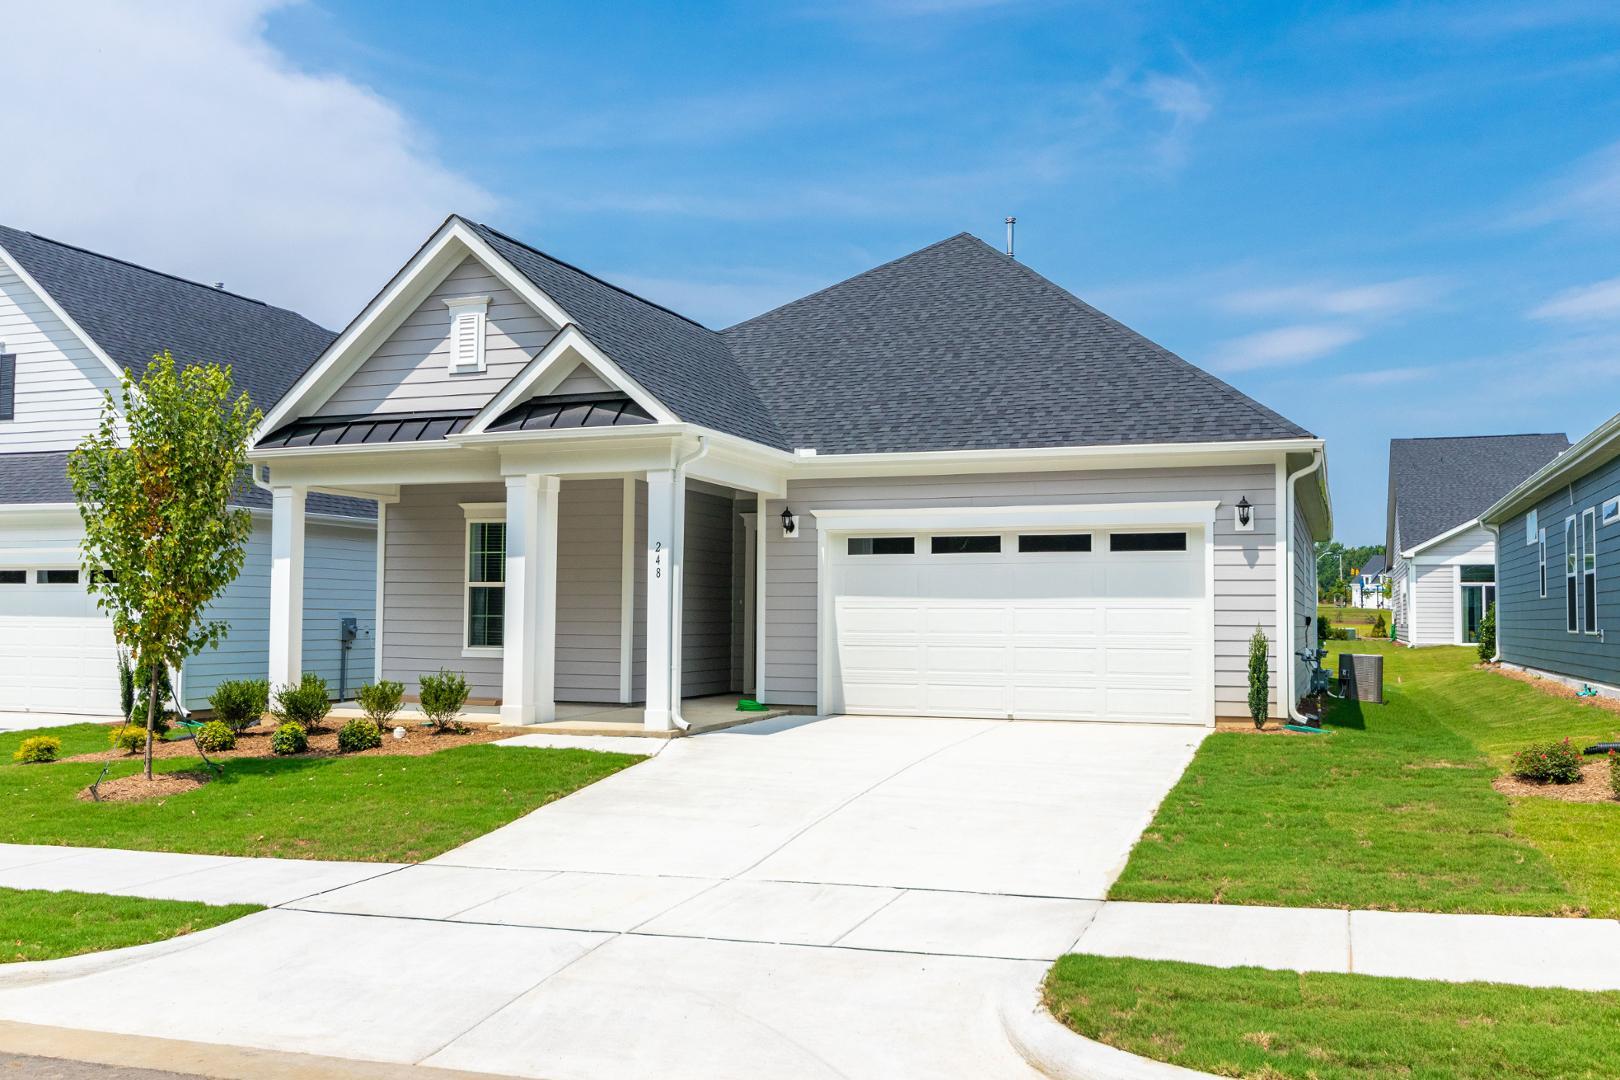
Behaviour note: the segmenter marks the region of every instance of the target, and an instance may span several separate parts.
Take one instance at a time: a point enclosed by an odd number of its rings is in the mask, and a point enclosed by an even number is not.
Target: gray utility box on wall
[[[1383,682],[1383,656],[1379,654],[1340,653],[1339,658],[1339,677],[1341,694],[1347,699],[1379,703],[1384,703]]]

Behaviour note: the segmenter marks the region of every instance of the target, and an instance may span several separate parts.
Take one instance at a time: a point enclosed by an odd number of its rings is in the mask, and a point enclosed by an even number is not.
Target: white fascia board
[[[1413,559],[1421,552],[1474,528],[1482,526],[1482,522],[1479,518],[1462,523],[1455,527],[1410,548],[1400,553],[1404,558]]]
[[[1528,477],[1485,510],[1478,519],[1483,523],[1504,524],[1509,517],[1533,504],[1557,487],[1561,486],[1612,456],[1620,437],[1620,414],[1616,414]]]
[[[485,437],[488,425],[522,400],[527,393],[568,360],[571,352],[587,363],[611,384],[627,394],[653,417],[656,424],[674,424],[679,422],[672,412],[594,345],[577,325],[569,323],[473,417],[461,433],[446,440],[453,442],[477,441]]]
[[[304,408],[318,408],[393,329],[397,327],[468,254],[478,259],[503,284],[556,326],[563,327],[572,322],[567,313],[457,218],[450,217],[339,336],[281,400],[266,415],[254,435],[255,439],[277,428]]]
[[[304,517],[305,523],[327,525],[360,529],[366,531],[375,531],[377,527],[376,519],[361,518],[325,513],[305,512]],[[247,508],[255,521],[270,521],[273,516],[272,508],[258,507]]]
[[[1059,505],[832,509],[807,508],[805,512],[815,517],[818,532],[839,533],[854,531],[908,532],[913,533],[952,530],[1000,531],[1025,528],[1172,526],[1203,526],[1212,521],[1221,502],[1211,501],[1116,503]]]
[[[121,382],[126,373],[125,369],[110,357],[99,345],[21,265],[4,248],[0,246],[0,261],[13,273],[38,297],[51,313],[67,327],[116,380]]]
[[[935,474],[1135,468],[1196,465],[1274,464],[1278,452],[1307,452],[1324,448],[1320,439],[1299,439],[1239,442],[1143,444],[1023,449],[999,449],[902,453],[870,453],[841,455],[795,454],[791,479],[864,476],[926,475]]]
[[[37,517],[43,519],[58,518],[66,513],[77,517],[77,504],[70,502],[61,503],[24,503],[0,504],[0,516],[10,521]]]

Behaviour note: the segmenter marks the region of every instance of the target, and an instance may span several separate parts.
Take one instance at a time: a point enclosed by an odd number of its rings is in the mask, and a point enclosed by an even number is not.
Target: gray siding
[[[557,328],[504,286],[477,261],[469,257],[374,351],[318,410],[319,416],[456,409],[476,410],[488,402],[556,333]],[[450,317],[443,300],[448,297],[485,294],[491,297],[486,324],[486,372],[453,374],[448,371]]]
[[[117,387],[118,379],[93,355],[88,345],[51,312],[42,299],[6,267],[0,267],[0,352],[16,354],[14,418],[0,425],[0,454],[70,449],[98,423],[103,391]]]
[[[620,479],[565,481],[559,489],[556,699],[562,701],[615,702],[619,699],[621,562],[623,535],[623,485]]]
[[[374,669],[376,556],[376,536],[372,526],[350,527],[311,522],[306,525],[303,654],[303,669],[323,676],[335,694],[339,687],[341,659],[339,620],[347,615],[358,618],[360,633],[349,652],[347,674],[348,691],[372,680]],[[270,524],[267,518],[258,518],[249,541],[243,571],[208,610],[208,617],[228,620],[231,630],[223,643],[185,662],[182,688],[187,709],[208,708],[208,699],[219,683],[232,678],[264,678],[268,663]]]
[[[714,494],[688,490],[683,553],[682,650],[682,697],[725,693],[732,689],[732,605],[734,514],[731,500]]]
[[[815,705],[817,686],[817,538],[813,510],[825,508],[1026,505],[1208,500],[1217,498],[1224,504],[1216,519],[1214,600],[1216,712],[1223,717],[1247,715],[1247,643],[1257,624],[1276,642],[1278,608],[1276,474],[1274,465],[1193,468],[798,481],[790,484],[787,499],[772,501],[766,511],[774,517],[790,504],[799,515],[799,537],[783,538],[780,529],[768,529],[768,605],[766,695],[771,704]],[[1253,532],[1236,533],[1229,508],[1243,495],[1257,508]]]
[[[1605,499],[1620,498],[1620,462],[1618,458],[1602,465],[1537,505],[1540,526],[1547,531],[1548,595],[1543,600],[1539,593],[1537,546],[1525,544],[1525,514],[1519,514],[1502,524],[1498,568],[1498,643],[1504,661],[1579,679],[1613,685],[1620,684],[1620,524],[1603,525],[1600,506]],[[1597,624],[1603,635],[1566,632],[1564,520],[1590,507],[1597,508]],[[1617,631],[1614,642],[1606,641],[1608,629]]]

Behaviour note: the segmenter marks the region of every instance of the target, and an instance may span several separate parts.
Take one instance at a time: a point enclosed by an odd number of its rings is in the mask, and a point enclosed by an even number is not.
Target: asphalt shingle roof
[[[820,454],[1244,440],[1309,437],[1308,432],[1087,304],[1027,267],[965,232],[725,330],[724,337],[794,447],[814,447]]]
[[[1360,570],[1361,576],[1374,577],[1384,573],[1387,569],[1386,557],[1382,554],[1374,554],[1368,558],[1365,564]]]
[[[1568,438],[1560,433],[1395,439],[1390,442],[1389,481],[1392,506],[1399,519],[1402,549],[1408,550],[1472,520],[1520,482],[1570,446]]]

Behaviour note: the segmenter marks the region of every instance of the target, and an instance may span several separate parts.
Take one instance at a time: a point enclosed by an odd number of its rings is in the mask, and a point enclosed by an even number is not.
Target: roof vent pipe
[[[222,281],[216,281],[212,283],[214,288],[217,290],[223,290],[226,284]]]
[[[1015,257],[1014,240],[1014,231],[1017,220],[1015,216],[1008,216],[1004,219],[1006,227],[1006,248],[1005,252],[1008,257]]]

